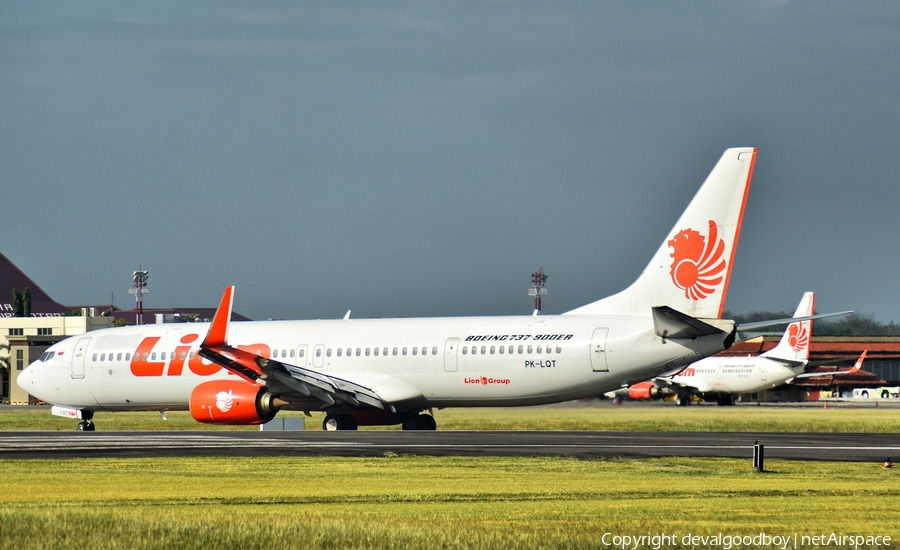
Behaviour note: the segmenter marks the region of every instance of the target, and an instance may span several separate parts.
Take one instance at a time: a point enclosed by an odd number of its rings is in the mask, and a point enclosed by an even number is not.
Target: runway
[[[766,459],[882,462],[886,456],[900,459],[900,434],[769,433],[644,432],[512,431],[383,431],[209,432],[185,431],[181,432],[0,432],[0,458],[146,457],[197,456],[308,456],[367,457],[407,455],[450,456],[559,456],[589,459],[627,457],[663,457],[670,456],[751,458],[755,441],[765,446]]]

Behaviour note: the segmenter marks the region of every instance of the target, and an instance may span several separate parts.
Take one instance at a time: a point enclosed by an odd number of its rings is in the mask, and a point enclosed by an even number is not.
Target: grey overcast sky
[[[549,275],[545,313],[559,313],[616,292],[637,277],[721,154],[729,146],[758,146],[759,152],[726,306],[730,311],[793,310],[805,290],[817,291],[819,311],[849,309],[900,322],[900,187],[896,173],[900,132],[900,1],[596,2],[35,2],[0,2],[0,170],[2,251],[60,303],[108,303],[132,309],[131,272],[141,265],[151,273],[146,307],[215,306],[225,285],[237,285],[235,309],[253,318],[334,318],[353,308],[354,317],[530,314],[529,275],[541,265]]]

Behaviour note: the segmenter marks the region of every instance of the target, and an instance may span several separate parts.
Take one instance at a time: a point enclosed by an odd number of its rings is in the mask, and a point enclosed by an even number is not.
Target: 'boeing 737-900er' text
[[[227,287],[212,323],[142,325],[104,329],[69,338],[54,345],[18,376],[18,384],[31,395],[54,405],[54,413],[80,419],[79,429],[92,430],[95,411],[188,410],[200,423],[257,424],[271,420],[279,410],[326,410],[324,429],[355,429],[358,425],[401,424],[404,429],[435,429],[433,407],[500,407],[545,404],[593,396],[668,372],[730,347],[737,331],[734,321],[721,319],[756,156],[756,148],[727,149],[638,279],[620,293],[559,315],[450,318],[230,322],[234,287]]]

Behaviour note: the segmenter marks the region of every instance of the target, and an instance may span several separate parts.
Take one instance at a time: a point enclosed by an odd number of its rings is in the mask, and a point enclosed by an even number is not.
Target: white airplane
[[[658,378],[633,385],[627,392],[632,400],[656,399],[675,394],[677,404],[688,405],[693,394],[717,398],[718,405],[733,405],[733,394],[758,392],[773,388],[796,378],[809,377],[802,372],[810,364],[809,353],[813,319],[849,313],[845,312],[813,316],[815,297],[814,292],[806,292],[792,317],[806,320],[790,323],[776,347],[758,356],[734,357],[709,357],[696,362],[673,375]],[[865,356],[864,352],[851,372],[859,369]]]
[[[95,411],[157,410],[190,410],[194,418],[205,423],[258,424],[271,420],[279,410],[326,410],[325,430],[354,429],[359,425],[401,424],[404,429],[435,429],[433,407],[499,407],[544,404],[589,397],[671,371],[728,348],[735,341],[736,323],[721,319],[757,150],[753,148],[727,149],[638,279],[620,293],[559,315],[536,316],[394,319],[230,322],[234,287],[227,288],[212,323],[142,325],[104,329],[66,339],[52,346],[18,376],[18,384],[31,395],[54,405],[54,414],[81,419],[79,430],[94,430],[92,418]]]

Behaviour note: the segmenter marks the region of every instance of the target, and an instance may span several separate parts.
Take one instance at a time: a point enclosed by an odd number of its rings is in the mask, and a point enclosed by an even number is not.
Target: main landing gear
[[[402,426],[402,430],[429,430],[433,431],[436,430],[436,423],[433,417],[427,414],[418,414],[420,415],[410,417],[403,421]]]
[[[323,422],[323,430],[327,431],[348,430],[358,430],[358,420],[351,414],[346,414],[330,413],[325,418]],[[405,417],[401,424],[403,430],[436,430],[436,423],[433,417],[428,414],[419,414]],[[388,420],[383,422],[364,422],[367,424],[396,424],[396,420]]]
[[[358,426],[356,418],[349,414],[333,414],[328,414],[323,422],[323,430],[327,431],[348,430],[357,430]]]

